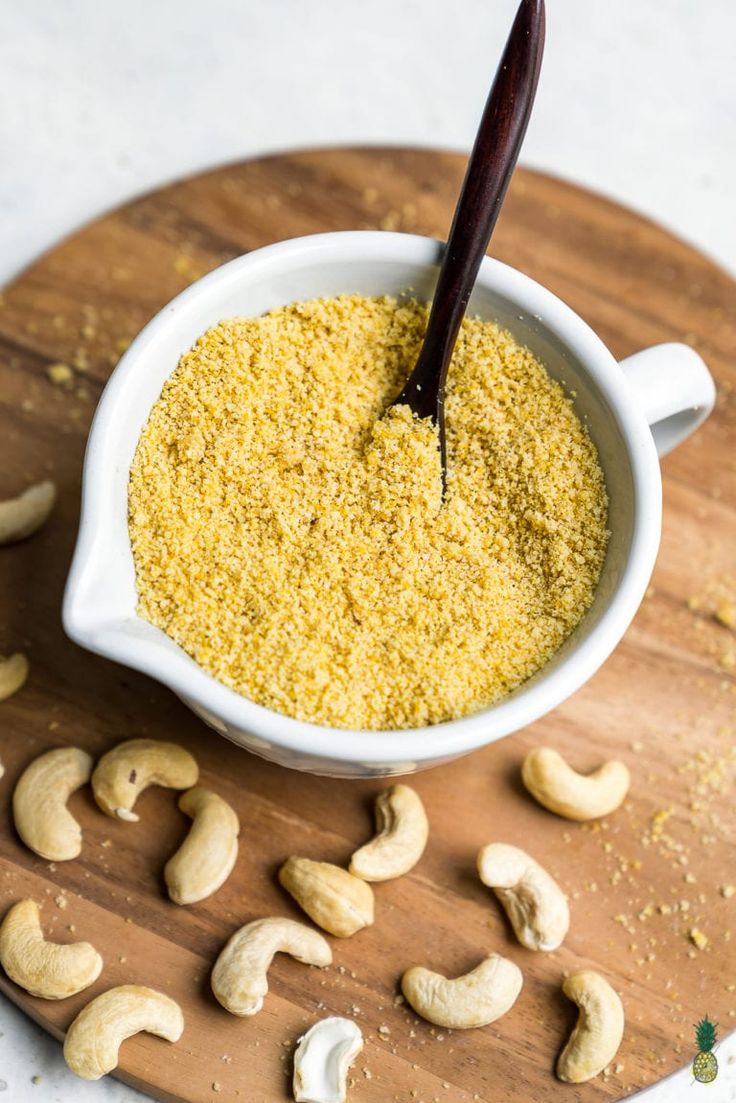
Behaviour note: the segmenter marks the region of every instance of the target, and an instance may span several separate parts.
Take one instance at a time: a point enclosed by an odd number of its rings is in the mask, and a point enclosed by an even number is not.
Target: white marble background
[[[201,168],[263,152],[311,144],[373,142],[415,143],[467,149],[517,0],[138,0],[0,0],[0,284],[81,222],[147,189]],[[660,220],[736,272],[736,2],[726,0],[548,0],[548,43],[539,96],[522,158],[526,163],[587,184]],[[140,1103],[144,1098],[109,1078],[95,1085],[78,1081],[65,1070],[58,1046],[0,997],[0,1103]],[[722,1072],[714,1086],[700,1087],[686,1073],[647,1094],[647,1103],[706,1098],[709,1103],[736,1101],[736,1046],[730,1041],[719,1050]]]

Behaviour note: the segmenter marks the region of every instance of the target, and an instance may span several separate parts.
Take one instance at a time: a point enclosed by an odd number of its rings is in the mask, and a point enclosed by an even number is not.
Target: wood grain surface
[[[6,289],[0,308],[0,498],[50,474],[59,485],[59,504],[45,531],[21,545],[0,549],[0,652],[25,650],[32,672],[26,688],[0,707],[0,910],[24,895],[43,902],[43,921],[52,938],[91,940],[106,957],[103,975],[91,991],[58,1004],[30,998],[4,979],[2,990],[58,1037],[90,995],[124,981],[155,985],[182,1002],[186,1030],[178,1046],[141,1035],[123,1045],[119,1075],[164,1101],[266,1103],[288,1098],[291,1047],[300,1031],[326,1013],[354,1016],[367,1043],[353,1071],[353,1103],[503,1100],[594,1101],[620,1098],[693,1059],[692,1024],[707,1011],[724,1032],[736,1024],[736,899],[719,890],[736,878],[736,828],[733,812],[736,635],[713,616],[720,600],[736,597],[736,396],[736,286],[713,263],[651,223],[599,197],[530,171],[517,173],[493,242],[494,253],[549,286],[585,317],[619,357],[661,340],[686,340],[701,351],[720,383],[717,411],[701,432],[665,461],[664,536],[652,590],[616,654],[581,693],[536,725],[461,761],[415,777],[432,823],[427,854],[408,877],[376,887],[377,923],[349,940],[333,940],[335,964],[323,974],[281,956],[273,964],[265,1009],[252,1020],[237,1020],[220,1008],[209,993],[208,972],[221,944],[237,926],[260,915],[300,913],[274,879],[279,862],[292,853],[343,863],[372,830],[372,799],[384,782],[346,782],[298,775],[253,758],[207,730],[172,694],[146,678],[84,652],[65,639],[60,624],[61,594],[75,538],[83,448],[96,398],[125,344],[163,304],[197,276],[235,255],[278,239],[322,230],[377,227],[445,236],[465,164],[460,155],[414,150],[355,149],[306,152],[234,165],[154,193],[100,220],[52,250]],[[26,851],[13,832],[9,798],[19,773],[36,754],[69,743],[99,754],[121,739],[141,735],[179,740],[196,754],[207,783],[235,806],[242,821],[241,853],[232,877],[214,897],[194,907],[177,907],[163,894],[162,868],[188,828],[171,792],[155,789],[141,796],[138,825],[107,820],[83,789],[70,802],[85,832],[81,858],[54,866]],[[533,955],[515,944],[501,911],[473,872],[478,847],[494,838],[523,845],[555,873],[571,897],[572,928],[562,950]],[[508,955],[524,969],[525,987],[511,1013],[485,1029],[449,1033],[419,1021],[397,1000],[399,974],[413,962],[458,975],[492,950]],[[519,785],[523,752],[540,742],[558,747],[582,771],[615,754],[630,764],[634,783],[626,806],[600,825],[571,825],[537,807]],[[598,968],[620,991],[628,1014],[625,1040],[608,1074],[577,1088],[554,1079],[554,1060],[576,1016],[559,991],[564,972],[582,965]],[[46,371],[56,361],[73,367],[73,382],[55,386]],[[694,927],[706,934],[707,947],[698,950],[688,935]]]

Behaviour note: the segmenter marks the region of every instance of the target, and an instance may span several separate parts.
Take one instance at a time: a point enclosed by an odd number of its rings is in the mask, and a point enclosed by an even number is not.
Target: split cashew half
[[[567,899],[555,880],[532,858],[524,851],[512,845],[492,842],[480,850],[478,857],[478,870],[481,881],[492,889],[505,909],[520,943],[531,950],[553,951],[560,946],[568,930],[570,919]]]
[[[572,769],[558,752],[549,748],[540,747],[532,750],[526,755],[522,767],[522,779],[525,786],[534,798],[547,809],[565,818],[577,821],[585,821],[608,815],[622,804],[629,790],[630,780],[629,770],[623,762],[611,759],[589,775],[582,775]]]
[[[294,1056],[293,1093],[296,1103],[345,1103],[347,1091],[347,1071],[363,1046],[363,1038],[359,1027],[351,1020],[339,1017],[328,1017],[316,1023],[299,1040]]]
[[[154,1034],[171,1042],[178,1041],[183,1031],[184,1023],[180,1007],[173,999],[151,988],[131,985],[126,985],[113,988],[95,998],[82,1010],[69,1027],[64,1044],[64,1057],[68,1066],[75,1074],[84,1079],[95,1080],[110,1072],[117,1066],[119,1046],[128,1038],[142,1031]]]
[[[99,760],[92,776],[92,787],[96,802],[107,815],[136,823],[140,817],[132,811],[137,798],[142,791],[152,784],[175,789],[188,789],[196,785],[199,774],[197,763],[191,754],[177,744],[149,739],[133,739],[117,745]]]
[[[218,957],[212,973],[211,982],[213,993],[221,1005],[234,1015],[251,1016],[261,1010],[268,988],[267,973],[276,952],[287,953],[300,962],[310,965],[324,967],[332,963],[332,953],[329,945],[322,935],[303,924],[287,918],[273,917],[254,921],[239,929],[230,939]]]
[[[296,857],[290,857],[279,870],[279,881],[316,924],[337,937],[348,937],[374,922],[374,901],[373,892],[369,885],[345,870],[333,864]]]
[[[85,989],[97,979],[102,969],[103,961],[100,955],[90,943],[58,944],[45,940],[40,923],[39,908],[33,899],[25,899],[12,906],[0,925],[0,963],[11,980],[34,996],[52,1000],[64,999]]]
[[[468,974],[452,979],[422,967],[412,967],[404,973],[401,982],[402,991],[407,1001],[419,1015],[436,1025],[451,1029],[465,1029],[484,1026],[493,1022],[509,1011],[518,997],[523,982],[522,973],[516,964],[496,954],[491,954]]]
[[[582,969],[566,978],[562,987],[564,994],[580,1008],[578,1021],[557,1062],[557,1075],[563,1082],[580,1083],[588,1081],[600,1073],[613,1059],[621,1043],[624,1029],[624,1010],[619,996],[608,982],[596,972]]]
[[[377,833],[374,838],[354,853],[349,866],[350,873],[366,881],[376,882],[398,877],[408,872],[420,859],[427,843],[429,827],[422,801],[416,792],[406,784],[397,784],[379,794],[375,803],[375,814]]]
[[[26,681],[29,673],[29,664],[25,655],[21,653],[16,653],[5,659],[0,659],[0,701],[6,700],[22,688]]]
[[[13,811],[16,830],[25,844],[38,855],[51,861],[63,861],[72,859],[80,855],[82,844],[81,828],[66,807],[66,803],[73,792],[89,781],[93,764],[91,756],[79,748],[70,747],[55,749],[42,755],[29,764],[17,782],[13,796]]]
[[[0,502],[0,546],[22,540],[36,532],[46,521],[53,507],[56,495],[56,490],[53,482],[46,480],[30,487],[16,498]]]
[[[179,797],[178,807],[194,821],[186,839],[166,865],[164,875],[170,898],[176,903],[184,905],[200,901],[211,895],[224,884],[233,869],[238,853],[239,820],[231,806],[216,794],[202,787],[194,787]]]

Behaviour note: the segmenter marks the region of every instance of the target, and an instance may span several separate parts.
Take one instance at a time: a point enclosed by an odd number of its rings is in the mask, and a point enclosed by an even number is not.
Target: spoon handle
[[[545,34],[545,0],[521,0],[509,37],[486,104],[469,162],[447,242],[431,309],[426,336],[415,367],[397,402],[406,402],[420,417],[430,417],[442,427],[443,421],[444,381],[462,319],[511,177],[527,127],[539,77]],[[440,435],[444,454],[444,434]]]

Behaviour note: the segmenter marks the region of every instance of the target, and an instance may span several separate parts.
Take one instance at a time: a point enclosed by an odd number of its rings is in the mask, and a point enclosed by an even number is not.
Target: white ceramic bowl
[[[139,435],[167,377],[200,334],[223,317],[255,315],[293,301],[343,293],[398,294],[410,287],[417,297],[431,299],[443,245],[418,236],[378,232],[341,232],[289,240],[248,254],[217,269],[180,294],[147,325],[122,358],[105,389],[94,418],[85,458],[80,532],[64,598],[63,616],[66,633],[86,648],[148,674],[173,689],[212,728],[248,750],[289,767],[322,774],[357,777],[407,773],[457,757],[524,727],[564,701],[595,672],[619,641],[646,592],[660,540],[661,486],[658,456],[680,441],[706,417],[714,402],[714,384],[704,364],[687,345],[660,345],[619,364],[587,324],[550,292],[521,273],[493,259],[484,259],[469,311],[500,323],[537,354],[554,377],[565,380],[597,446],[610,494],[610,545],[594,603],[579,627],[542,671],[497,705],[457,720],[419,729],[382,732],[337,730],[294,720],[249,701],[212,678],[162,632],[137,616],[134,568],[127,526],[127,487],[129,470]]]

